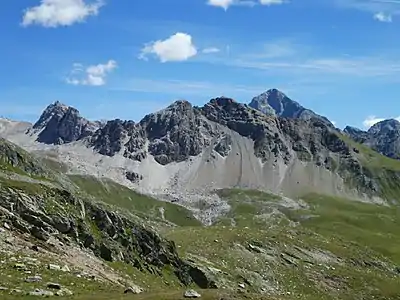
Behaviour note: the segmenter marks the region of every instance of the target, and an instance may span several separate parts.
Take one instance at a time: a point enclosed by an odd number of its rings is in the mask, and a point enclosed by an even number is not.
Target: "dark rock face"
[[[194,109],[190,103],[186,101],[177,101],[165,109],[157,113],[146,116],[140,123],[147,135],[149,142],[149,153],[153,155],[156,161],[163,165],[167,164],[174,161],[179,162],[196,155],[200,154],[204,147],[209,144],[208,138],[212,133],[210,128],[198,109]]]
[[[368,131],[363,131],[359,129],[347,126],[344,130],[346,134],[356,141],[363,144],[388,157],[396,159],[400,159],[400,122],[394,119],[389,119],[377,123],[371,127]]]
[[[99,152],[100,154],[109,156],[113,156],[121,150],[123,146],[123,141],[128,137],[129,133],[135,129],[135,123],[132,121],[123,121],[119,119],[115,119],[117,120],[108,121],[104,127],[96,131],[91,139],[91,143],[95,150]]]
[[[79,111],[75,108],[64,105],[57,101],[46,108],[37,122],[33,126],[33,130],[40,130],[40,132],[37,141],[48,144],[62,144],[72,142],[86,137],[92,134],[96,129],[100,125],[89,121],[80,116]]]
[[[302,106],[297,102],[292,100],[279,90],[275,89],[271,89],[266,92],[252,99],[249,106],[262,112],[268,115],[274,115],[285,118],[297,118],[305,120],[309,120],[315,118],[331,126],[333,126],[331,122],[325,117],[321,116],[317,114],[311,110],[307,109]]]
[[[137,173],[133,172],[126,172],[125,176],[126,176],[127,179],[133,183],[137,183],[141,181],[143,178],[143,176]]]

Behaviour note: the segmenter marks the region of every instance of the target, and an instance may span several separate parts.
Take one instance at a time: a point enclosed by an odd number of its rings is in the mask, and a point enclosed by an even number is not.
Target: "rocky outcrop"
[[[121,151],[124,145],[124,143],[131,133],[137,127],[133,121],[123,121],[119,119],[115,119],[117,120],[108,121],[105,126],[99,129],[95,132],[91,138],[91,144],[97,152],[103,155],[112,156]]]
[[[148,150],[151,155],[153,155],[156,161],[163,165],[173,162],[179,162],[185,160],[191,156],[195,156],[201,153],[205,146],[210,145],[210,138],[213,134],[212,128],[202,115],[198,109],[194,109],[190,103],[186,101],[178,101],[161,111],[147,116],[139,123],[145,131],[149,142]]]
[[[37,139],[38,142],[49,144],[60,144],[69,143],[87,137],[97,130],[100,124],[95,122],[91,122],[80,116],[79,111],[72,107],[67,106],[57,101],[56,102],[48,106],[44,111],[37,122],[32,127],[35,132],[39,132]]]
[[[2,184],[0,191],[0,218],[10,223],[14,230],[19,230],[25,232],[30,232],[32,236],[45,242],[52,236],[64,235],[68,239],[60,238],[64,241],[68,240],[91,250],[97,256],[107,261],[122,261],[135,267],[144,272],[148,272],[156,276],[162,276],[164,267],[171,268],[184,285],[194,283],[202,287],[207,283],[207,275],[192,271],[195,267],[179,257],[174,243],[163,238],[155,232],[115,212],[111,212],[100,205],[78,198],[70,192],[66,190],[44,186],[40,189],[41,193],[30,193],[28,187],[25,192]],[[54,205],[62,205],[65,209],[57,211],[50,209]]]
[[[11,171],[17,171],[25,173],[32,175],[42,176],[47,174],[46,170],[34,159],[28,155],[28,153],[24,151],[15,145],[9,142],[4,139],[0,138],[0,164],[2,164],[4,168],[8,169]]]
[[[327,118],[317,114],[311,110],[305,108],[295,101],[286,96],[284,93],[276,89],[271,89],[253,98],[249,105],[249,106],[262,112],[268,115],[273,115],[285,118],[298,118],[304,120],[309,120],[313,118],[317,119],[325,123],[330,126],[334,126]]]
[[[352,127],[348,126],[343,130],[347,135],[356,141],[363,144],[388,157],[396,159],[400,159],[400,121],[393,119],[389,119],[377,123],[372,126],[368,131],[363,131],[359,129]]]

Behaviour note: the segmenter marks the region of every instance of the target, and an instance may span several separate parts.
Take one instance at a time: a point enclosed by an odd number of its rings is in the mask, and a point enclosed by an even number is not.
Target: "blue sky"
[[[162,108],[177,99],[186,99],[197,105],[202,105],[213,97],[224,95],[242,102],[249,102],[251,98],[270,88],[279,88],[293,99],[336,122],[340,128],[348,124],[362,128],[381,118],[394,118],[400,116],[400,38],[400,0],[245,0],[53,0],[21,0],[17,1],[3,1],[0,13],[0,35],[2,40],[0,50],[0,93],[1,115],[12,118],[34,121],[48,103],[58,100],[78,108],[84,116],[93,119],[120,118],[138,120],[146,114]]]

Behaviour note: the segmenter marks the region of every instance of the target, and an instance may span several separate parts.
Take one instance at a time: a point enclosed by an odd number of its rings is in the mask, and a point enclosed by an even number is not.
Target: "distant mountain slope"
[[[372,126],[368,131],[364,131],[347,126],[344,130],[344,132],[353,139],[358,142],[370,147],[380,153],[391,158],[400,159],[400,121],[393,119],[389,119],[377,123]]]

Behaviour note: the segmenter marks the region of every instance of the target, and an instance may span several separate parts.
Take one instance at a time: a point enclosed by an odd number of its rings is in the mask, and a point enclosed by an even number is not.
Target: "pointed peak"
[[[70,113],[74,114],[79,115],[79,111],[76,109],[70,106],[64,104],[57,100],[53,103],[47,106],[42,113],[38,120],[33,126],[34,129],[42,128],[46,126],[49,121],[54,117],[61,119],[66,113]]]
[[[379,132],[383,131],[400,130],[400,121],[397,119],[392,118],[390,119],[383,120],[373,125],[368,131],[368,132],[373,134]]]

